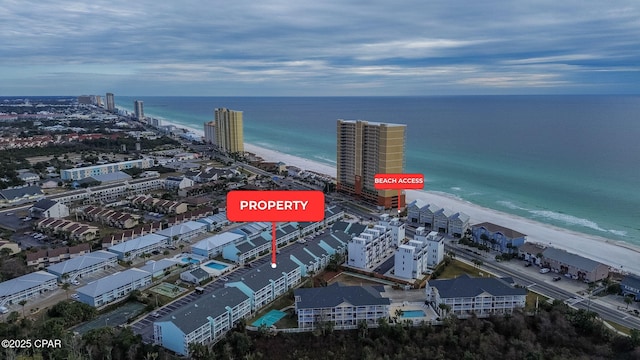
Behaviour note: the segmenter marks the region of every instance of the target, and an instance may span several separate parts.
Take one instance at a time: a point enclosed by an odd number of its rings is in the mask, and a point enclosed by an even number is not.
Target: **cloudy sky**
[[[208,0],[123,0],[60,1],[3,0],[0,9],[0,95],[55,95],[102,94],[108,91],[121,95],[169,95],[256,96],[289,95],[297,96],[370,95],[532,94],[640,94],[640,0],[601,1],[579,0],[495,1],[313,0]]]

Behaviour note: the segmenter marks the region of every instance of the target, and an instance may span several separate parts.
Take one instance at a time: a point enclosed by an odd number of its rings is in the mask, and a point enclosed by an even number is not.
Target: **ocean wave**
[[[611,229],[607,231],[613,234],[618,236],[625,237],[627,236],[627,232],[625,231],[617,230],[613,230]]]
[[[452,187],[449,189],[456,191],[462,191],[462,188],[460,187]]]
[[[594,221],[566,214],[564,214],[546,210],[529,210],[530,213],[536,216],[543,217],[549,219],[563,222],[569,225],[575,225],[584,227],[603,232],[607,232],[619,235],[624,232],[622,232],[615,230],[611,230],[605,229],[601,227]]]
[[[313,158],[325,163],[327,163],[335,165],[336,163],[335,159],[333,159],[326,157],[318,155],[314,155]]]
[[[503,200],[505,201],[497,201],[496,203],[510,209],[515,210],[522,210],[529,211],[529,209],[524,208],[517,205],[510,201],[509,201]]]

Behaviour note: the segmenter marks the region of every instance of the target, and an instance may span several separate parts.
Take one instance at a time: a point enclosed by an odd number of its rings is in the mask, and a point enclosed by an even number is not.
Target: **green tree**
[[[19,302],[18,304],[22,306],[22,314],[24,318],[25,316],[25,305],[26,305],[28,301],[25,299],[24,299],[20,301]]]
[[[67,299],[69,299],[69,294],[70,284],[66,282],[64,283],[63,283],[61,287],[65,292],[67,296]]]

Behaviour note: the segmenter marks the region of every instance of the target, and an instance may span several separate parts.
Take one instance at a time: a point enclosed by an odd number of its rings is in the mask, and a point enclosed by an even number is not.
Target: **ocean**
[[[407,124],[406,173],[423,173],[426,180],[425,189],[449,194],[479,205],[580,232],[640,245],[640,96],[478,96],[424,97],[118,97],[116,93],[116,106],[132,111],[134,99],[144,100],[144,114],[203,131],[203,123],[212,120],[214,107],[223,107],[244,111],[244,130],[245,142],[335,166],[335,136],[337,119],[359,119],[371,121]]]

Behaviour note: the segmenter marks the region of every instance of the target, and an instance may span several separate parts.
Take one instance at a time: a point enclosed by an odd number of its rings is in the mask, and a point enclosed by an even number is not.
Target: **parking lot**
[[[259,266],[271,261],[271,255],[270,253],[254,261],[249,266],[237,267],[232,271],[228,273],[223,277],[214,280],[203,287],[204,291],[200,294],[192,292],[161,308],[150,314],[145,315],[131,326],[134,333],[141,335],[144,342],[149,343],[153,343],[153,322],[174,311],[189,304],[199,298],[210,294],[217,289],[223,288],[225,283],[239,281],[246,273]],[[296,248],[301,247],[306,245],[295,242],[285,247],[279,249],[280,254],[276,256],[288,257],[288,254]],[[317,241],[314,238],[307,241]],[[226,277],[229,281],[223,281]]]

